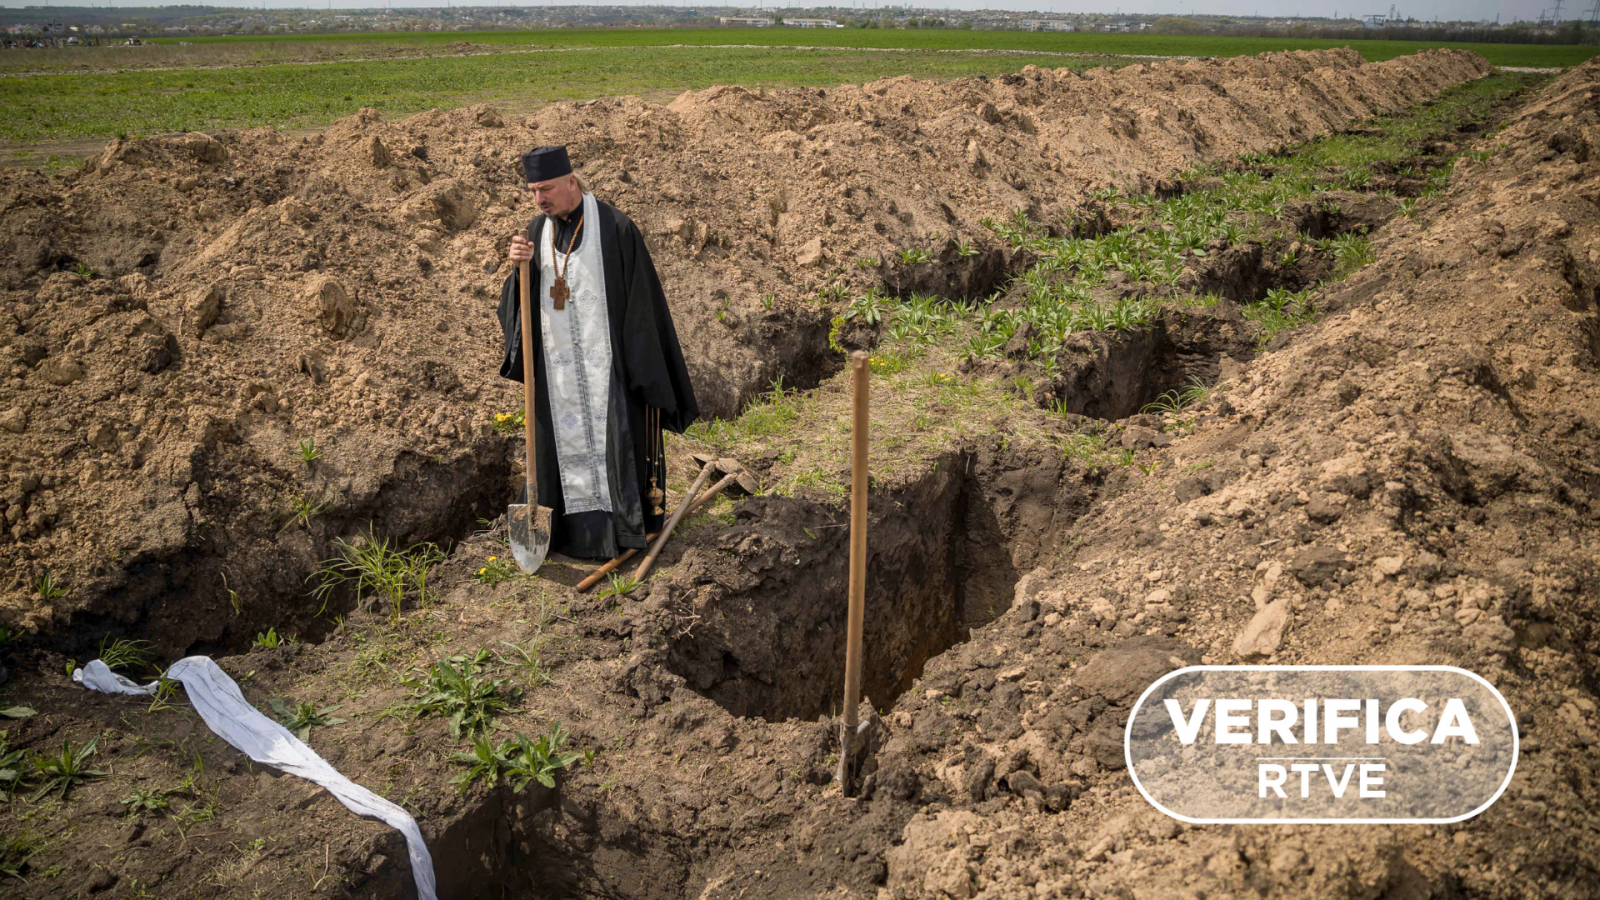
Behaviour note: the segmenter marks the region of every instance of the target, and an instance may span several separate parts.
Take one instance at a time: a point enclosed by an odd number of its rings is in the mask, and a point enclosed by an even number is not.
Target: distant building
[[[719,24],[746,27],[769,27],[774,25],[774,19],[770,18],[748,17],[738,17],[724,16],[719,18]]]
[[[1074,23],[1063,20],[1024,20],[1020,23],[1028,31],[1043,31],[1072,32],[1076,30]]]
[[[785,19],[784,24],[789,27],[808,28],[835,28],[839,27],[836,21],[831,19],[799,18]]]

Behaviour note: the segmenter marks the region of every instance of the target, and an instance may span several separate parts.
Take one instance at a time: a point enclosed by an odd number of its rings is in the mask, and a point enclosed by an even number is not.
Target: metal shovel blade
[[[507,516],[512,554],[522,572],[530,575],[536,573],[546,559],[550,545],[550,509],[536,504],[510,504]]]

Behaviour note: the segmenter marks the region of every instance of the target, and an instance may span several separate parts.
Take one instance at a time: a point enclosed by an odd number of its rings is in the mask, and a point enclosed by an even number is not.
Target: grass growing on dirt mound
[[[819,303],[839,303],[830,342],[853,329],[867,328],[880,338],[873,355],[872,476],[880,480],[918,470],[938,455],[975,437],[1003,435],[1008,443],[1047,443],[1091,469],[1139,466],[1138,453],[1109,445],[1099,423],[1069,427],[1064,405],[1034,399],[1070,359],[1063,343],[1081,332],[1132,332],[1149,327],[1166,309],[1216,308],[1223,298],[1195,290],[1207,261],[1231,248],[1260,246],[1286,281],[1304,268],[1339,281],[1373,260],[1366,226],[1320,237],[1296,232],[1285,217],[1294,204],[1307,204],[1337,218],[1337,198],[1356,193],[1392,201],[1392,214],[1414,215],[1447,184],[1454,159],[1471,152],[1445,141],[1455,134],[1481,135],[1474,124],[1543,77],[1509,73],[1494,75],[1445,91],[1435,102],[1273,154],[1253,154],[1230,166],[1209,166],[1182,175],[1183,192],[1167,198],[1102,190],[1077,220],[1057,225],[1057,236],[1019,212],[1007,221],[988,223],[998,237],[1037,260],[1006,289],[980,301],[961,301],[925,295],[896,298],[873,288],[845,302],[836,289],[819,291]],[[842,376],[809,393],[787,390],[780,384],[736,419],[696,423],[688,438],[714,451],[752,456],[777,455],[771,492],[843,502],[849,473],[838,469],[849,439],[849,387]],[[1320,316],[1314,283],[1304,287],[1276,286],[1237,302],[1261,346]],[[1192,385],[1148,405],[1145,410],[1183,427],[1182,410],[1205,385]],[[922,247],[887,253],[902,265],[926,265],[932,256]]]

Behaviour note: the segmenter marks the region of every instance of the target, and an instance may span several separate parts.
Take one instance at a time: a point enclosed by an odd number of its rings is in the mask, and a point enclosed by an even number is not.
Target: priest
[[[542,211],[523,235],[513,236],[509,254],[513,269],[502,288],[498,312],[505,340],[501,376],[522,382],[527,355],[522,347],[518,264],[530,260],[538,504],[552,509],[551,550],[577,558],[612,558],[626,548],[642,548],[663,523],[666,479],[662,429],[681,433],[698,417],[698,408],[661,284],[640,230],[625,214],[594,196],[574,173],[565,146],[538,147],[521,158],[527,188]]]

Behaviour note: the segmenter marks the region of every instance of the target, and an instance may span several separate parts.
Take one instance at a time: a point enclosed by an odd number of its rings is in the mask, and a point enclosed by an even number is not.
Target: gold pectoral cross
[[[550,289],[550,293],[553,309],[558,310],[564,309],[566,300],[570,293],[569,289],[563,277],[558,275],[555,279]]]

